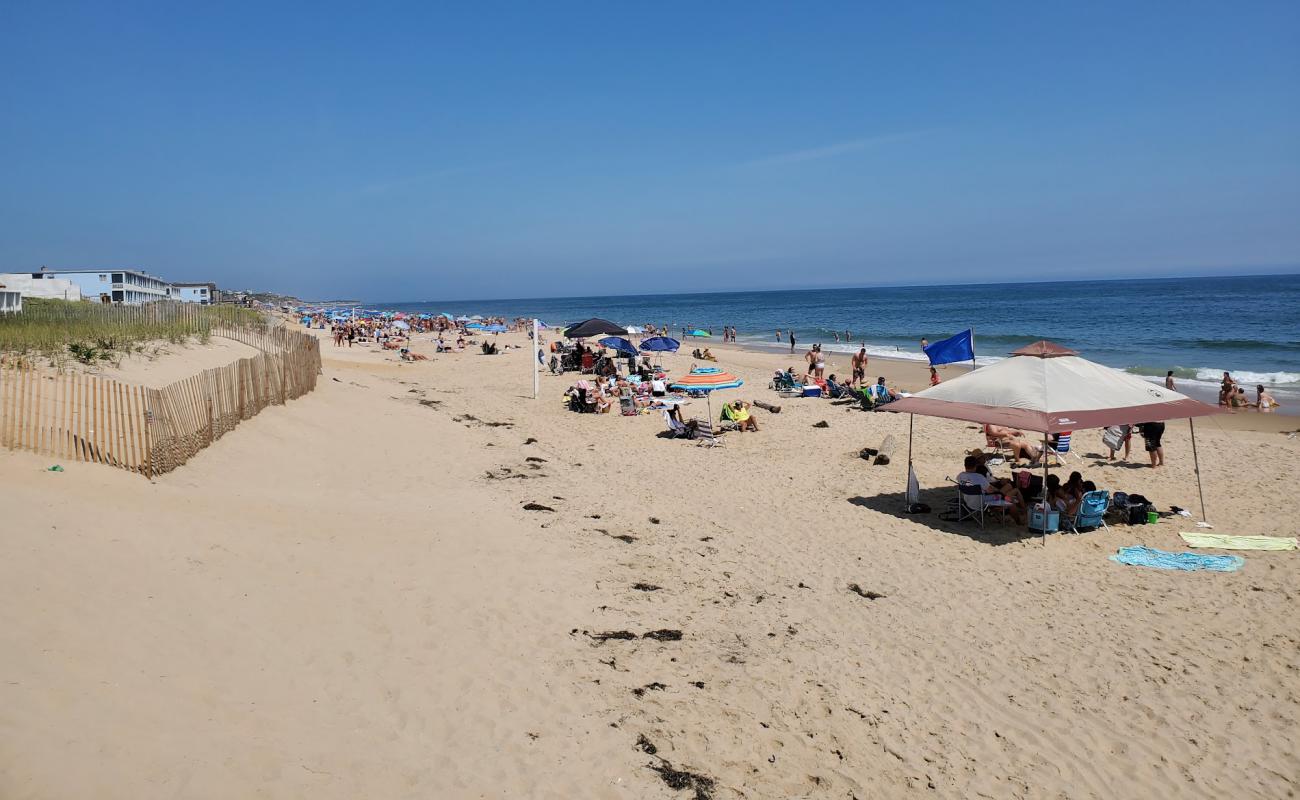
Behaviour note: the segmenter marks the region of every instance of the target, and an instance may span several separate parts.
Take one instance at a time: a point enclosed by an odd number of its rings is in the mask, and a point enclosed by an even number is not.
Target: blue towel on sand
[[[1233,555],[1206,555],[1187,552],[1181,553],[1171,553],[1142,546],[1122,547],[1117,554],[1110,556],[1111,561],[1124,564],[1170,570],[1188,571],[1207,570],[1221,572],[1233,572],[1246,563],[1242,557]]]

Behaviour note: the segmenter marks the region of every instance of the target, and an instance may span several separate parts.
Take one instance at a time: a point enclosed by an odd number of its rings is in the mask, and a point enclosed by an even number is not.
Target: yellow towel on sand
[[[1248,550],[1272,550],[1277,551],[1296,550],[1298,543],[1295,537],[1240,536],[1192,532],[1179,532],[1182,539],[1191,547]]]

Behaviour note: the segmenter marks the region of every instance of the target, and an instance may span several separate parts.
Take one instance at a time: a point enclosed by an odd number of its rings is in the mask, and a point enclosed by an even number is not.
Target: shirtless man
[[[852,377],[851,375],[850,385],[860,385],[865,379],[866,368],[868,363],[868,358],[864,346],[851,358]]]

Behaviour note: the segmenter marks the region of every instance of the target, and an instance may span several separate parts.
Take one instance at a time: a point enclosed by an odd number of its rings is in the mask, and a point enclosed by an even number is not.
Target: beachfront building
[[[22,296],[21,292],[8,290],[0,287],[0,314],[9,313],[16,313],[22,311]]]
[[[215,283],[209,282],[202,283],[174,283],[170,286],[177,291],[173,299],[183,302],[206,304],[214,304],[220,301],[220,292],[217,288]]]
[[[137,305],[153,301],[169,299],[169,284],[162,279],[138,270],[124,269],[50,270],[44,268],[39,272],[30,273],[34,280],[66,280],[78,285],[84,298],[130,305]]]
[[[0,273],[0,291],[15,292],[24,297],[58,299],[76,301],[83,299],[83,293],[78,285],[66,279],[47,278],[43,279],[33,277],[33,273]]]

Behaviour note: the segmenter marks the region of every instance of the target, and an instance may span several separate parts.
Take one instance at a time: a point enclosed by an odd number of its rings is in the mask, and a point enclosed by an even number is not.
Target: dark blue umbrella
[[[663,336],[650,337],[641,342],[640,349],[652,352],[675,352],[680,348],[680,343],[678,340]]]
[[[600,345],[611,348],[622,354],[636,356],[638,352],[636,348],[627,340],[619,337],[610,336],[599,340]]]

